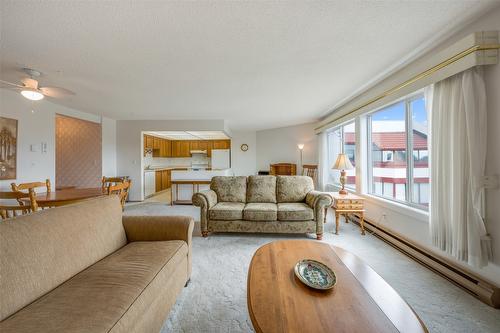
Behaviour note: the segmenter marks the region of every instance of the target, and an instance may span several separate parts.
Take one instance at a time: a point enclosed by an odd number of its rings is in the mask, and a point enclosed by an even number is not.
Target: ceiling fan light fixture
[[[27,89],[25,89],[21,91],[21,94],[26,98],[30,100],[36,101],[40,100],[44,98],[44,95],[41,93],[35,90]]]

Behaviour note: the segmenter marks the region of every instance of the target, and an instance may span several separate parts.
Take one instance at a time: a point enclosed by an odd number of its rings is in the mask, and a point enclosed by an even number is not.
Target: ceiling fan
[[[0,79],[0,83],[7,85],[11,88],[15,89],[20,91],[21,95],[28,99],[33,101],[37,101],[42,99],[46,96],[54,98],[62,98],[66,96],[75,95],[75,93],[67,89],[58,87],[43,87],[39,86],[39,82],[35,78],[41,77],[42,73],[33,69],[27,68],[22,69],[29,77],[21,79],[21,84],[18,84],[1,80]]]

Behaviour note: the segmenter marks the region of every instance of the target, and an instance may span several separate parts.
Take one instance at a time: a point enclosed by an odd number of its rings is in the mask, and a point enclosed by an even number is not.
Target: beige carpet
[[[193,241],[193,269],[191,282],[179,296],[163,327],[162,332],[228,332],[253,332],[252,325],[248,315],[246,301],[246,282],[248,266],[254,252],[261,246],[274,240],[305,237],[306,236],[239,234],[216,234],[207,238],[195,237]],[[372,235],[360,236],[357,225],[341,223],[340,235],[334,235],[332,217],[330,212],[323,241],[339,246],[359,256],[389,283],[413,308],[426,324],[430,332],[465,332],[469,333],[482,332],[500,332],[500,311],[489,307],[443,278],[412,260]],[[159,203],[147,203],[127,207],[125,213],[136,215],[190,215],[199,221],[199,208],[191,206],[169,206]]]

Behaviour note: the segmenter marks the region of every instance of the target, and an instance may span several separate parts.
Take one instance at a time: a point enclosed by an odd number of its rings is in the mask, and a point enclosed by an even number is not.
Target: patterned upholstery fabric
[[[324,215],[325,208],[331,206],[332,198],[326,193],[315,191],[312,179],[306,176],[250,176],[247,184],[246,177],[220,177],[212,178],[211,190],[193,194],[193,204],[201,208],[200,224],[203,235],[207,236],[209,232],[255,232],[278,233],[306,233],[315,232],[320,240],[323,233]],[[277,186],[272,186],[274,178]]]
[[[277,203],[294,202],[305,202],[306,196],[308,192],[314,190],[314,186],[312,178],[305,176],[277,176]]]
[[[208,216],[209,209],[214,206],[217,202],[217,194],[212,190],[204,190],[206,191],[201,191],[193,194],[192,199],[193,205],[200,207],[200,218],[201,230],[207,230]]]
[[[243,214],[243,219],[251,221],[277,221],[277,205],[274,203],[247,203],[244,209]]]
[[[279,203],[278,206],[278,213],[277,211],[278,220],[283,221],[295,221],[314,220],[314,214],[313,209],[308,206],[307,204],[303,203]]]
[[[247,193],[247,202],[252,203],[276,203],[276,176],[248,176]]]
[[[231,232],[254,233],[318,233],[317,223],[313,220],[305,221],[292,221],[288,222],[276,221],[257,221],[235,220],[230,221],[212,220],[210,222],[208,231],[213,232]]]
[[[212,178],[211,184],[210,188],[217,193],[218,202],[239,202],[244,203],[246,202],[247,180],[245,176],[230,177],[228,176],[217,176]]]
[[[241,220],[243,217],[243,210],[246,204],[237,202],[219,202],[209,210],[209,218],[216,220]]]

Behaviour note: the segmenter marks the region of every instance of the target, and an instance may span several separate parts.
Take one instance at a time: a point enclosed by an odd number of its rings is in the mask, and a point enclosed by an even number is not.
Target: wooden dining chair
[[[312,178],[315,181],[317,177],[318,166],[316,165],[303,165],[302,168],[302,175],[304,176],[308,176]]]
[[[50,179],[46,179],[46,181],[44,182],[34,182],[15,184],[16,183],[11,183],[11,187],[13,192],[24,193],[29,193],[25,191],[33,190],[35,196],[37,193],[37,188],[45,188],[45,192],[49,193],[50,191],[51,193],[51,186]],[[39,206],[39,208],[43,209],[47,208],[51,208],[53,207],[45,206]],[[17,201],[21,203],[20,199]]]
[[[107,177],[103,176],[102,179],[102,186],[103,192],[106,192],[110,185],[115,185],[127,182],[129,183],[127,189],[126,187],[126,192],[124,200],[125,203],[128,198],[128,197],[132,181],[127,178],[129,177]]]
[[[2,220],[20,215],[29,214],[27,213],[35,212],[38,208],[35,198],[35,193],[33,189],[28,189],[28,193],[20,192],[0,192],[0,217]],[[6,200],[16,201],[16,205],[10,205],[2,202]],[[29,199],[26,201],[21,199]]]
[[[130,181],[125,181],[121,183],[117,183],[116,185],[109,185],[107,189],[108,196],[109,195],[117,195],[119,196],[122,207],[123,210],[124,208],[125,202],[128,195],[128,191],[130,187]]]
[[[16,192],[20,192],[32,189],[36,192],[36,189],[44,187],[46,191],[47,192],[51,192],[51,184],[49,179],[45,179],[47,180],[44,182],[38,182],[22,183],[18,184],[12,183],[11,184],[12,191]]]

